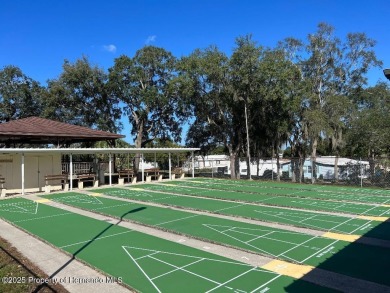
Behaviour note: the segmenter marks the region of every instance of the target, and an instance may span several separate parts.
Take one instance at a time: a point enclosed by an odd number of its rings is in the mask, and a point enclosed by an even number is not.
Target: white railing
[[[76,174],[80,174],[89,173],[93,171],[93,163],[91,162],[73,162],[73,173]],[[62,173],[70,173],[69,162],[63,162],[62,165]]]

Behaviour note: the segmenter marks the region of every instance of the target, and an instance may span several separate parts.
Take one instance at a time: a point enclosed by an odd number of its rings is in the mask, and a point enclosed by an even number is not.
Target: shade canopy
[[[63,145],[82,142],[90,142],[114,140],[120,138],[124,138],[125,136],[104,131],[92,129],[80,126],[37,117],[29,117],[27,118],[19,119],[0,124],[0,142],[4,143],[7,145],[18,143],[37,144],[44,144]]]
[[[155,153],[176,153],[191,152],[200,150],[200,148],[4,148],[0,150],[0,154],[46,154],[51,153],[70,154],[74,155],[79,154],[125,154],[132,153],[136,154]]]

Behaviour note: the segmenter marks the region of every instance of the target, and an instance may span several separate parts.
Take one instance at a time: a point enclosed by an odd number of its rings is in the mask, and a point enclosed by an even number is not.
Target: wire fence
[[[351,185],[363,187],[373,186],[385,188],[390,188],[390,158],[384,157],[374,159],[372,158],[352,158],[328,156],[327,157],[305,158],[252,158],[249,165],[246,158],[240,158],[237,166],[240,178],[247,179],[251,177],[252,179],[265,180],[285,181],[301,183],[308,183],[312,184],[319,183],[330,184]],[[195,172],[196,176],[219,177],[231,178],[230,158],[227,156],[197,156],[194,161]]]

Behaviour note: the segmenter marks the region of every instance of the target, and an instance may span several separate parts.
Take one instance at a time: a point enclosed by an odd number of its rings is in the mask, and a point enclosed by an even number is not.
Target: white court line
[[[266,237],[267,234],[270,234],[268,233],[258,237],[256,238],[262,238],[270,240],[277,242],[288,244],[294,245],[298,245],[300,243],[291,242],[284,240],[277,239],[269,237]],[[232,231],[241,234],[253,236],[257,236],[256,235],[239,231]],[[278,232],[276,231],[275,231],[271,233]],[[248,242],[244,242],[242,243],[246,243]],[[250,241],[252,241],[251,239]]]
[[[359,215],[364,215],[365,214],[373,209],[378,208],[376,207],[381,207],[381,205],[376,205],[371,208],[367,210],[366,210]]]
[[[156,251],[152,253],[151,254],[145,255],[141,257],[136,258],[136,260],[139,260],[143,258],[149,257],[151,255],[157,254],[161,252],[162,251]]]
[[[387,210],[379,215],[379,216],[383,216],[381,215],[388,213],[390,210],[390,209],[387,209]]]
[[[28,210],[23,208],[20,206],[19,207],[16,203],[11,205],[19,209],[21,209],[25,211],[29,211]]]
[[[265,283],[258,287],[252,291],[250,292],[253,293],[258,292],[259,289],[267,285],[272,282],[276,279],[282,276],[283,275],[277,275],[277,276]]]
[[[13,203],[0,205],[0,209],[4,211],[11,212],[23,213],[32,214],[37,214],[38,208],[38,203],[36,202],[21,202],[17,203]],[[35,210],[34,212],[30,210],[33,204],[35,203],[35,207],[34,205]],[[24,208],[22,207],[23,205],[27,207],[28,208]],[[30,209],[26,209],[29,208],[30,208]]]
[[[15,223],[24,222],[37,220],[42,219],[50,218],[59,216],[70,215],[74,213],[69,212],[67,213],[57,214],[53,215],[40,217],[36,218],[25,219],[16,221],[13,222]]]
[[[114,205],[110,206],[105,205],[107,206],[91,209],[94,210],[101,210],[109,208],[119,207],[124,206],[129,206],[134,205],[136,204],[131,202],[127,202],[123,204]]]
[[[58,247],[60,248],[64,248],[80,244],[85,243],[92,242],[98,240],[99,240],[116,236],[123,234],[130,233],[130,232],[134,232],[134,230],[128,230],[130,231],[126,231],[109,235],[87,240],[62,246]]]
[[[350,232],[346,233],[349,234],[351,234],[355,232],[355,231],[360,229],[366,225],[370,224],[370,223],[374,221],[370,220],[369,221],[361,225],[354,230]],[[357,219],[359,218],[354,218]]]
[[[301,222],[315,218],[317,215],[314,215],[308,218],[305,218],[299,221],[298,222],[298,223],[302,223]]]
[[[188,257],[196,259],[202,259],[217,262],[231,264],[237,265],[241,266],[252,267],[252,266],[245,263],[239,262],[230,261],[215,259],[207,258],[196,256],[188,255],[177,253],[168,252],[164,251],[159,251],[160,253],[177,256],[181,256]],[[140,250],[147,251],[156,251],[154,250],[148,249],[130,246],[123,246],[121,247],[125,249],[127,248]],[[276,274],[276,273],[268,271],[268,270],[258,268],[257,267],[258,271]]]
[[[261,211],[255,210],[254,211],[259,213],[261,214],[265,214],[265,215],[274,217],[278,218],[295,223],[297,223],[297,221],[296,220],[292,220],[288,218],[282,217],[278,215],[270,215]],[[305,223],[303,224],[307,227],[311,227],[322,230],[327,230],[322,227],[316,225]]]
[[[246,274],[256,269],[255,267],[251,269],[236,276],[237,277],[231,278],[232,279],[226,281],[226,282],[219,284],[218,286],[211,289],[205,292],[207,293],[211,292],[217,289],[218,288],[219,288],[236,279],[241,277]]]
[[[250,247],[254,248],[255,250],[260,251],[268,255],[270,255],[276,258],[277,256],[265,250],[261,249],[258,247],[251,244],[247,243],[243,241],[242,240],[230,235],[217,230],[218,229],[214,229],[214,228],[207,225],[205,225],[206,227],[224,235],[237,241],[249,246]]]
[[[309,259],[313,257],[317,254],[324,250],[325,250],[330,246],[331,246],[340,240],[335,240],[335,241],[323,248],[313,254],[301,261],[299,262],[302,263]]]
[[[300,246],[310,241],[319,237],[320,236],[315,236],[311,238],[291,248],[278,255],[278,257],[282,255],[286,256],[287,255],[283,255],[286,253],[294,249],[295,249]]]
[[[246,243],[251,242],[260,238],[264,238],[268,239],[270,238],[264,237],[271,234],[275,232],[276,231],[272,231],[263,235],[259,236],[258,236],[252,239],[245,242]]]
[[[208,278],[195,273],[185,269],[183,269],[177,266],[164,261],[156,258],[154,257],[149,257],[155,260],[163,263],[173,267],[177,269],[196,276],[198,277],[206,280],[216,284],[220,284],[219,282],[212,280]]]
[[[158,224],[154,224],[157,226],[162,225],[169,223],[178,221],[186,219],[196,217],[201,215],[195,214],[197,215],[194,215],[182,218],[177,219],[164,222]]]
[[[146,273],[138,263],[132,256],[132,255],[128,253],[128,252],[124,247],[123,245],[122,247],[128,255],[133,261],[145,276],[150,282],[157,291],[161,293],[161,291],[159,289],[149,277]]]
[[[230,228],[223,231],[221,232],[226,232],[235,228],[237,227],[230,227]]]
[[[329,231],[336,230],[334,229],[352,220],[356,219],[356,217],[354,218],[350,218],[343,222],[342,222],[328,230]],[[352,232],[356,230],[356,229],[352,231],[347,233],[347,234],[351,234]],[[360,228],[359,226],[358,230]]]
[[[228,209],[234,208],[246,205],[248,205],[248,203],[243,203],[233,206],[225,208],[219,209],[212,211],[213,212],[217,212],[222,211]]]
[[[162,274],[158,276],[151,278],[153,280],[169,274],[176,271],[189,266],[202,261],[206,259],[200,259],[198,260],[197,260],[193,262],[188,264],[181,267],[175,268],[175,269],[168,272]]]

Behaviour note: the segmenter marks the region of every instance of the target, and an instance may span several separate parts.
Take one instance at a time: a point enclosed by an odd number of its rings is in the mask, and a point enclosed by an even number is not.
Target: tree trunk
[[[338,166],[339,156],[337,153],[335,157],[334,173],[334,177],[336,182],[340,181],[339,180],[339,173]]]
[[[372,151],[370,151],[369,158],[370,174],[369,173],[370,178],[373,178],[375,174],[375,153]],[[359,176],[361,172],[360,170],[359,174]],[[362,168],[361,166],[360,169]]]
[[[303,177],[303,170],[305,159],[301,157],[299,159],[299,183],[302,183]]]
[[[235,158],[235,154],[232,152],[230,152],[230,165],[231,175],[231,179],[236,179],[236,169]]]
[[[143,133],[143,128],[142,124],[138,127],[137,136],[135,142],[135,146],[136,148],[140,148],[142,147]],[[140,154],[138,153],[136,153],[134,159],[133,170],[134,168],[134,174],[137,174],[139,169],[140,158]]]
[[[251,171],[250,166],[251,168],[250,164],[250,161],[248,157],[246,158],[247,170],[247,175],[248,179],[251,178]]]

